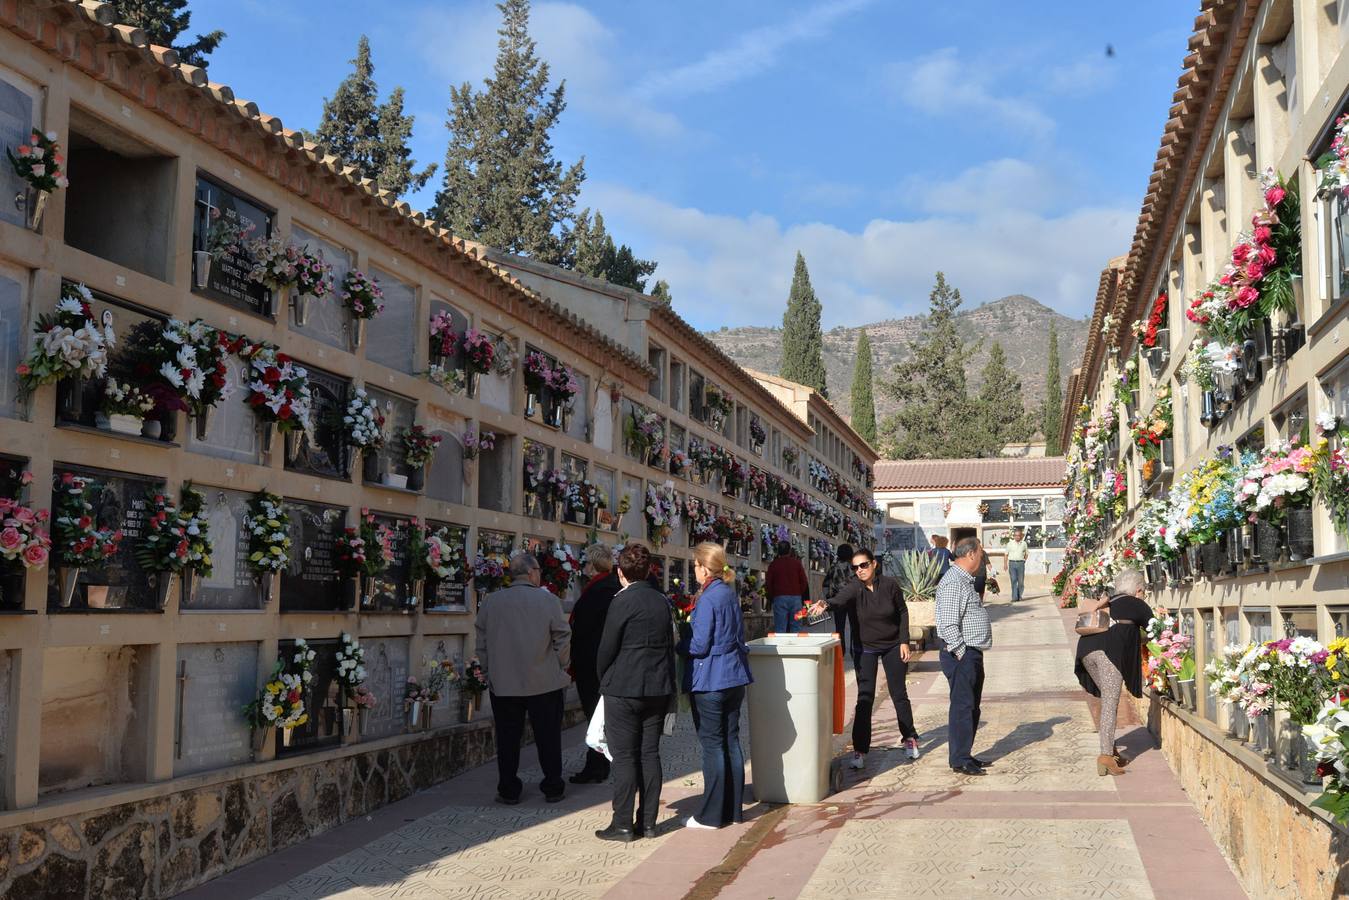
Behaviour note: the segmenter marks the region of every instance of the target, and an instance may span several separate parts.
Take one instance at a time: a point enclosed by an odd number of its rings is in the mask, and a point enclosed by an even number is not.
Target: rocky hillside
[[[1062,380],[1065,387],[1071,370],[1081,358],[1087,336],[1087,320],[1069,318],[1024,295],[1012,295],[959,313],[960,328],[967,340],[984,343],[969,365],[969,383],[976,389],[989,347],[995,340],[1002,344],[1011,368],[1022,378],[1025,408],[1038,408],[1043,401],[1048,353],[1048,330],[1052,321],[1058,329]],[[770,373],[778,372],[781,350],[780,328],[746,327],[709,332],[707,336],[741,365]],[[824,334],[824,350],[829,392],[835,406],[844,416],[849,416],[849,399],[858,329],[838,327]],[[866,325],[872,344],[877,381],[888,376],[893,366],[907,355],[909,341],[917,337],[926,317],[914,316]],[[894,404],[878,386],[875,393],[879,421],[894,410]]]

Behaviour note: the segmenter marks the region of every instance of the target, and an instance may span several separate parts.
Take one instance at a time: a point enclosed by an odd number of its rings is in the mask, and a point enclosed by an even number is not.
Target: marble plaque
[[[594,413],[592,419],[592,442],[597,448],[607,451],[612,451],[614,447],[614,428],[612,408],[609,391],[604,388],[596,392]]]
[[[630,506],[628,511],[619,521],[619,530],[627,535],[633,540],[646,541],[646,524],[643,510],[646,502],[645,487],[642,479],[623,474],[618,500],[613,503],[616,511],[624,493],[629,497]]]
[[[227,369],[225,395],[214,407],[209,418],[205,439],[197,440],[195,427],[187,428],[187,444],[191,451],[214,457],[245,462],[258,463],[260,457],[261,445],[257,416],[243,400],[246,389],[244,382],[246,375],[244,361],[231,353],[224,358]]]
[[[576,380],[579,386],[579,392],[572,398],[571,405],[572,409],[565,433],[569,436],[583,442],[589,440],[589,406],[590,384],[589,377],[576,372]]]
[[[515,535],[511,533],[493,531],[480,528],[478,532],[478,553],[487,556],[494,556],[499,558],[504,562],[508,560],[515,546]]]
[[[385,310],[368,322],[366,357],[370,360],[400,371],[412,373],[415,369],[415,341],[422,332],[414,327],[417,303],[416,287],[380,270],[375,270],[370,274],[383,290]]]
[[[385,446],[377,453],[385,464],[383,469],[396,474],[409,474],[410,468],[404,463],[400,437],[400,433],[412,427],[416,417],[416,402],[395,394],[368,387],[366,392],[385,417],[384,432],[386,437]]]
[[[353,266],[353,258],[351,252],[297,225],[292,225],[291,243],[320,257],[331,269],[333,292],[323,298],[312,298],[309,304],[306,324],[302,326],[295,325],[293,316],[289,327],[300,333],[334,347],[348,349],[350,337],[350,318],[339,297],[343,279]]]
[[[165,488],[162,480],[99,470],[57,466],[55,479],[68,472],[87,479],[86,496],[92,508],[97,527],[104,529],[121,529],[123,536],[113,557],[97,567],[82,567],[71,608],[156,608],[158,604],[157,588],[137,560],[136,555],[143,541],[151,512],[153,495]],[[57,575],[58,567],[53,565],[49,569],[48,608],[60,608],[61,600]]]
[[[409,671],[409,640],[405,638],[362,639],[367,677],[366,685],[377,698],[377,703],[369,713],[363,737],[368,738],[384,737],[402,732],[405,721],[403,703]]]
[[[478,398],[483,404],[498,410],[509,413],[512,409],[512,377],[508,375],[504,376],[489,372],[480,376],[478,386]]]
[[[384,572],[370,579],[367,596],[363,598],[363,609],[382,611],[403,611],[408,609],[411,587],[410,526],[409,520],[375,515],[376,524],[387,529],[391,536],[392,560]]]
[[[449,661],[454,665],[456,672],[463,674],[465,637],[461,635],[428,635],[423,639],[424,657],[423,663]],[[433,724],[437,722],[442,724],[457,721],[462,695],[462,687],[453,683],[442,695],[440,701],[433,705],[434,713]]]
[[[251,758],[250,731],[241,710],[256,697],[258,673],[258,644],[244,643],[178,645],[174,774],[178,776],[247,762]]]
[[[436,429],[431,434],[441,437],[441,442],[434,453],[426,482],[426,495],[431,498],[457,504],[463,504],[465,483],[463,448],[461,441],[462,431],[454,433],[441,429]]]
[[[1066,498],[1062,497],[1051,497],[1046,499],[1045,519],[1049,521],[1062,521],[1066,510]]]
[[[34,101],[29,92],[6,80],[0,79],[0,149],[0,160],[4,161],[0,168],[0,220],[22,227],[26,226],[26,209],[18,207],[15,197],[25,194],[28,184],[15,173],[3,150],[14,154],[18,147],[28,142],[34,122]]]
[[[271,307],[270,290],[248,279],[254,262],[246,249],[248,242],[271,236],[273,220],[271,214],[242,196],[205,177],[197,176],[194,212],[193,250],[210,253],[209,270],[204,287],[197,287],[194,277],[193,292],[241,307],[262,315],[269,314]]]
[[[478,506],[482,509],[499,512],[511,512],[513,503],[513,489],[515,485],[513,441],[507,436],[498,433],[494,450],[480,452],[478,459],[479,474],[478,485]]]
[[[1019,498],[1012,501],[1014,509],[1014,519],[1018,521],[1037,521],[1041,519],[1042,506],[1040,498]]]
[[[425,587],[424,608],[426,612],[467,612],[466,591],[472,561],[468,556],[468,531],[466,527],[428,520],[427,527],[434,532],[441,529],[445,530],[445,538],[454,546],[460,548],[464,554],[464,567],[446,579],[429,581]]]
[[[312,680],[304,697],[309,718],[305,725],[296,727],[293,731],[291,747],[284,748],[279,734],[275,739],[277,756],[292,755],[307,750],[339,744],[341,739],[341,708],[343,704],[340,684],[336,677],[338,639],[308,640],[309,648],[316,653],[311,665]],[[281,659],[290,659],[295,652],[294,641],[280,641],[278,651]]]
[[[182,603],[183,609],[259,609],[263,604],[260,585],[248,563],[249,535],[245,523],[252,494],[197,485],[197,489],[206,496],[206,513],[212,545],[213,574],[205,578],[198,578],[194,596]]]
[[[18,382],[15,373],[16,366],[21,362],[25,351],[25,333],[27,326],[24,303],[27,282],[24,273],[6,266],[0,266],[0,415],[13,416],[19,413],[18,394]],[[4,194],[0,194],[0,207],[3,206]],[[4,88],[0,82],[0,92]]]
[[[345,480],[348,476],[346,465],[349,452],[344,426],[342,422],[351,393],[350,382],[343,377],[306,366],[313,402],[314,436],[302,441],[296,459],[285,461],[288,469],[333,477]]]
[[[945,516],[942,503],[919,503],[918,508],[919,524],[926,528],[942,528],[945,524]]]
[[[290,519],[291,555],[288,567],[282,572],[280,603],[282,610],[329,610],[345,608],[346,599],[335,565],[335,542],[345,527],[345,510],[341,508],[286,500],[285,507]]]

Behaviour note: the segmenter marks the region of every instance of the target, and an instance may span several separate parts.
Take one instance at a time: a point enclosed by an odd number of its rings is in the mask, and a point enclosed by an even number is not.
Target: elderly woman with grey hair
[[[1134,567],[1120,571],[1115,577],[1111,596],[1083,604],[1082,611],[1094,611],[1108,606],[1112,625],[1103,633],[1083,635],[1079,638],[1076,656],[1075,673],[1086,692],[1101,698],[1099,726],[1100,754],[1097,758],[1098,775],[1121,776],[1128,761],[1115,748],[1116,719],[1123,686],[1134,696],[1141,696],[1142,680],[1140,651],[1143,631],[1154,613],[1144,600],[1146,585],[1142,571]]]

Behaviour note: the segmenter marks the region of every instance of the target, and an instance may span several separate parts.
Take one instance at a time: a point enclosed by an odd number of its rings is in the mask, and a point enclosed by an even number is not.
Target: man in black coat
[[[670,709],[676,691],[673,619],[669,599],[647,582],[652,556],[645,545],[631,542],[619,555],[618,566],[621,589],[612,601],[598,651],[597,664],[604,701],[606,741],[613,759],[613,816],[609,827],[595,833],[599,839],[626,842],[645,835],[654,835],[663,776],[659,747],[665,716]],[[640,798],[634,823],[634,803],[639,792]]]
[[[596,662],[599,645],[612,600],[621,588],[618,575],[614,570],[612,553],[604,544],[596,543],[587,548],[585,556],[591,578],[575,604],[571,614],[572,638],[571,658],[574,678],[587,720],[593,716],[600,699],[600,685]],[[569,778],[573,784],[603,783],[609,778],[610,763],[602,753],[589,749],[583,769]]]

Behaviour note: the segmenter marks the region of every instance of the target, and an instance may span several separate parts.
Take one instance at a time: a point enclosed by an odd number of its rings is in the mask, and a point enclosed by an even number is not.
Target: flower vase
[[[341,711],[342,719],[342,734],[349,737],[352,733],[356,717],[354,708],[349,707],[343,707]]]
[[[207,407],[198,414],[191,416],[194,436],[198,442],[202,442],[206,440],[208,435],[213,411],[214,407]]]
[[[462,723],[469,723],[473,720],[475,712],[476,699],[473,694],[466,692],[462,694],[461,713]]]
[[[26,216],[26,223],[29,230],[36,232],[40,230],[43,217],[49,198],[49,193],[30,186],[26,190],[24,194],[16,198],[16,202],[21,200]]]
[[[283,430],[284,448],[286,459],[292,462],[296,461],[299,455],[301,443],[305,436],[305,432],[301,429],[297,428],[289,428]]]
[[[359,731],[362,736],[367,733],[369,725],[368,723],[370,712],[370,708],[362,706],[357,709],[357,726]]]
[[[406,730],[410,732],[418,730],[421,718],[422,702],[414,700],[409,702],[406,709]]]
[[[1315,726],[1307,725],[1297,726],[1294,743],[1298,772],[1302,784],[1320,786],[1323,779],[1317,775],[1318,762],[1316,752],[1316,745],[1313,730]]]
[[[60,604],[62,608],[69,608],[72,604],[82,567],[59,567],[57,571],[59,584]]]
[[[256,424],[260,458],[263,465],[270,465],[273,433],[273,423],[259,419]]]
[[[1178,685],[1180,690],[1180,700],[1186,708],[1192,711],[1196,711],[1196,684],[1195,679],[1183,679],[1178,681]]]
[[[1181,696],[1180,681],[1177,675],[1173,673],[1167,673],[1166,676],[1168,695],[1172,700],[1178,704],[1181,702]]]
[[[1150,482],[1158,475],[1158,465],[1156,460],[1150,459],[1145,459],[1142,468],[1142,476],[1145,482]]]
[[[210,251],[193,251],[193,273],[194,285],[198,290],[205,289],[209,282],[210,269],[212,258]]]
[[[1271,755],[1273,746],[1271,718],[1271,712],[1253,717],[1251,721],[1251,741],[1262,755],[1267,757]]]
[[[311,297],[308,293],[303,293],[297,290],[290,289],[290,299],[295,327],[305,327],[308,321]]]
[[[156,585],[156,592],[157,604],[155,608],[159,610],[167,610],[167,602],[176,581],[176,573],[169,571],[162,571],[154,574]]]
[[[524,416],[527,418],[532,418],[537,414],[538,408],[538,398],[535,392],[527,390],[525,399]]]
[[[1217,419],[1216,408],[1216,400],[1214,392],[1210,391],[1204,391],[1201,396],[1201,402],[1200,423],[1207,427],[1211,427]]]
[[[1246,740],[1249,734],[1250,723],[1239,704],[1229,701],[1227,715],[1227,728],[1229,735],[1240,741]]]
[[[148,418],[143,420],[141,430],[141,436],[153,440],[160,440],[162,433],[162,424],[160,420]]]
[[[480,373],[467,368],[465,376],[465,392],[467,397],[472,398],[476,397],[478,392]]]
[[[1290,559],[1294,561],[1303,561],[1312,557],[1314,553],[1313,524],[1313,514],[1311,508],[1294,508],[1288,510],[1285,532]]]
[[[363,346],[368,319],[361,317],[353,317],[349,334],[351,351],[356,352]]]
[[[262,604],[265,607],[271,600],[275,573],[268,571],[257,574],[257,578],[259,586]]]
[[[374,451],[362,452],[362,478],[364,483],[380,483],[386,470],[386,460],[378,453]]]
[[[421,730],[426,731],[430,730],[432,726],[432,716],[434,709],[433,701],[428,701],[422,703],[421,720]]]
[[[282,727],[281,731],[282,747],[289,748],[292,744],[294,728],[292,727]]]
[[[114,413],[107,416],[108,424],[108,430],[119,434],[135,436],[141,435],[144,419],[138,416],[127,414]]]
[[[406,481],[407,489],[414,491],[419,491],[423,490],[425,483],[426,471],[427,465],[410,468]]]

